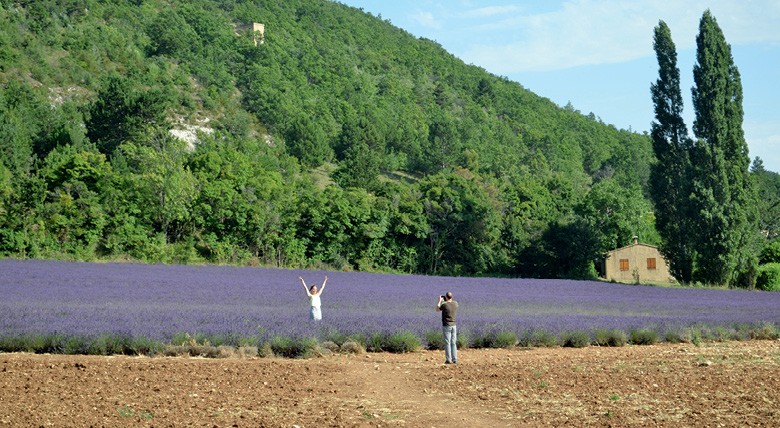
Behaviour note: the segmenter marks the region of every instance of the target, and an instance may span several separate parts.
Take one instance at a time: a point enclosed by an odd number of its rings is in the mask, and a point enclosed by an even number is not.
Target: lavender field
[[[80,263],[72,262],[2,259],[0,263],[0,338],[45,336],[74,337],[96,337],[102,335],[141,337],[167,344],[179,335],[221,338],[229,345],[250,337],[259,342],[278,336],[294,338],[311,337],[323,340],[333,335],[360,336],[408,331],[425,341],[426,335],[440,332],[440,315],[434,310],[438,295],[451,290],[460,305],[458,321],[461,334],[475,339],[491,332],[512,332],[521,338],[538,331],[558,338],[573,330],[591,335],[598,330],[629,331],[643,329],[657,333],[661,341],[668,337],[682,337],[681,332],[705,328],[733,338],[749,338],[753,329],[780,327],[780,293],[737,290],[666,288],[628,285],[590,281],[438,277],[271,269],[243,267]],[[322,299],[323,322],[313,325],[308,319],[308,300],[297,276],[302,276],[307,284],[320,283],[326,274],[329,278]]]

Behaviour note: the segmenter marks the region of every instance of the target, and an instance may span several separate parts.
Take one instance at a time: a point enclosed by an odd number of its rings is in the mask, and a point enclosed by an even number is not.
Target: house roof
[[[638,243],[634,243],[636,244],[632,244],[613,250],[609,251],[608,254],[619,252],[619,251],[633,247],[640,246],[647,247],[655,249],[659,249],[657,248],[659,247],[648,244]]]

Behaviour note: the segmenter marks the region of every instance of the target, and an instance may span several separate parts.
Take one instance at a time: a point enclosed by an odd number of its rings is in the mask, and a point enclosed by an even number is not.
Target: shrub
[[[489,339],[488,334],[476,334],[470,343],[471,348],[485,348],[489,347]],[[442,350],[444,346],[443,338],[442,339]]]
[[[130,353],[130,340],[126,337],[116,335],[106,334],[94,338],[89,345],[87,352],[88,354],[97,355],[105,355],[126,354]]]
[[[274,355],[290,358],[311,358],[309,357],[320,355],[319,346],[316,340],[312,338],[300,338],[296,339],[280,336],[275,336],[269,343]]]
[[[271,358],[275,356],[272,348],[271,347],[270,343],[266,342],[259,348],[258,347],[257,355],[262,358]]]
[[[469,333],[463,332],[458,331],[457,339],[457,343],[456,345],[458,349],[463,349],[468,348],[469,340]],[[442,336],[442,340],[443,342],[443,338]]]
[[[700,326],[691,326],[687,327],[676,327],[665,332],[664,337],[665,341],[669,343],[691,343],[698,346],[701,342],[703,337],[703,333]]]
[[[382,334],[378,333],[373,333],[370,337],[366,337],[365,348],[368,352],[381,352],[384,350],[383,345],[383,338]]]
[[[60,337],[55,335],[24,335],[22,336],[5,336],[0,339],[0,351],[5,352],[22,352],[45,353],[55,353],[56,343],[60,341]]]
[[[758,273],[756,280],[756,288],[767,291],[780,291],[780,263],[774,262],[776,263],[770,263],[759,266]]]
[[[761,252],[760,259],[759,263],[763,264],[780,263],[780,240],[775,240],[770,242],[765,245]]]
[[[581,348],[589,346],[591,341],[590,334],[587,332],[580,330],[576,330],[574,331],[566,332],[561,335],[561,346],[566,347]]]
[[[222,345],[215,348],[217,352],[216,358],[235,358],[237,355],[236,348],[232,346],[226,345]]]
[[[340,348],[341,352],[345,353],[354,354],[361,354],[365,352],[364,347],[360,343],[351,340],[347,340],[342,344]]]
[[[510,348],[516,346],[518,343],[518,338],[516,333],[508,330],[498,330],[494,331],[490,331],[476,337],[472,342],[472,346],[476,348]]]
[[[558,340],[555,335],[544,330],[533,330],[526,335],[520,342],[521,345],[531,347],[554,347],[558,346]]]
[[[332,341],[326,340],[328,341],[324,341],[321,345],[322,348],[326,349],[331,352],[339,352],[339,345]]]
[[[658,335],[655,331],[648,329],[632,329],[629,333],[630,341],[632,344],[641,345],[650,345],[654,344],[658,342]]]
[[[178,356],[182,356],[189,355],[189,347],[184,345],[169,345],[164,347],[161,353],[165,356],[171,357]]]
[[[383,347],[385,351],[396,353],[401,353],[414,352],[420,349],[422,345],[420,338],[412,332],[407,330],[403,330],[399,332],[385,336],[383,342]]]
[[[144,337],[136,336],[138,337],[134,337],[130,340],[129,347],[132,352],[137,355],[146,355],[150,356],[159,353],[163,348],[163,344],[157,341]]]
[[[604,329],[597,329],[594,333],[594,343],[599,346],[622,347],[627,343],[627,337],[625,332],[621,330],[617,329],[608,330]]]
[[[736,338],[737,334],[735,330],[722,325],[712,327],[710,334],[708,337],[718,342],[722,342],[731,340]]]
[[[237,349],[237,356],[240,358],[250,358],[258,356],[258,346],[239,346]]]
[[[242,336],[236,338],[234,344],[238,347],[253,347],[257,348],[260,342],[260,338],[255,336]]]
[[[0,352],[35,352],[28,347],[29,341],[25,341],[22,337],[16,336],[0,336]]]
[[[179,332],[174,335],[171,341],[172,345],[180,346],[189,345],[193,345],[197,344],[197,341],[187,333]]]
[[[66,338],[61,342],[60,347],[59,353],[68,355],[72,355],[87,354],[89,349],[89,341],[83,337],[77,336],[71,336]]]
[[[334,343],[338,346],[340,346],[350,338],[337,330],[329,327],[321,334],[321,338],[326,342],[330,342]]]
[[[504,330],[495,333],[491,338],[490,347],[495,348],[508,348],[516,346],[518,342],[517,334],[515,332]]]
[[[434,331],[430,330],[425,333],[426,349],[431,350],[444,350],[444,339],[443,335],[441,331]]]
[[[159,352],[166,356],[170,356],[181,357],[186,356],[212,358],[243,358],[254,357],[258,355],[258,348],[249,346],[235,347],[228,345],[223,345],[217,346],[192,344],[178,345],[171,344],[161,348]]]
[[[750,335],[751,339],[760,340],[774,340],[780,338],[780,332],[777,326],[770,322],[766,322],[753,327]]]

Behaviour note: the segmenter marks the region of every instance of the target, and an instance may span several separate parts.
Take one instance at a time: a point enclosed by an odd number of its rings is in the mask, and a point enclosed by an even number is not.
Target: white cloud
[[[537,14],[523,14],[519,7],[488,7],[472,10],[473,16],[500,18],[492,21],[483,20],[472,24],[473,43],[462,49],[461,57],[467,62],[475,63],[500,74],[509,74],[518,72],[555,70],[587,65],[620,63],[653,55],[652,46],[653,28],[663,19],[669,26],[678,49],[693,49],[701,13],[709,7],[730,43],[780,42],[780,31],[775,30],[780,18],[780,2],[769,0],[757,0],[736,2],[729,0],[697,0],[681,1],[637,0],[629,2],[618,0],[570,0],[565,2],[556,11]],[[502,42],[495,42],[491,37],[480,43],[479,34],[488,31],[501,31],[505,36]]]
[[[438,30],[442,28],[441,22],[437,20],[431,12],[417,11],[411,15],[411,19],[420,25],[426,28],[432,28]]]

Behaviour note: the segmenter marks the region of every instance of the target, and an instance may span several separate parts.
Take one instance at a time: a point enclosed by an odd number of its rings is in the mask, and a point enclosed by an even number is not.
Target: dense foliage
[[[595,274],[592,261],[607,251],[629,243],[634,235],[651,244],[659,244],[647,196],[652,154],[649,137],[605,125],[594,114],[584,115],[569,106],[562,108],[512,82],[454,58],[432,40],[420,39],[360,10],[324,0],[254,1],[99,0],[35,1],[0,0],[0,255],[88,260],[126,258],[145,261],[230,263],[447,274],[555,277],[589,277]],[[263,38],[243,28],[252,21],[266,24]],[[197,133],[197,141],[177,138],[170,131]]]

